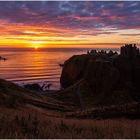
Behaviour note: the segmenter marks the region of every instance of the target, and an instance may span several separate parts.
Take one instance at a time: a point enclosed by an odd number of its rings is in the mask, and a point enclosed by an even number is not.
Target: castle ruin
[[[135,58],[139,55],[140,55],[139,49],[136,47],[136,44],[125,44],[125,45],[121,47],[121,52],[120,53],[121,57],[130,58]]]

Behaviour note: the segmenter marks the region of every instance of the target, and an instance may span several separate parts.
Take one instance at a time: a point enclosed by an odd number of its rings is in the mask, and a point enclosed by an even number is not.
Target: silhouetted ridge
[[[99,51],[93,50],[87,52],[87,54],[77,55],[74,56],[65,61],[64,66],[62,72],[60,81],[63,88],[68,88],[67,91],[72,94],[77,94],[76,86],[77,87],[81,86],[80,87],[81,91],[79,91],[82,96],[90,96],[90,103],[92,100],[92,105],[101,105],[122,104],[127,103],[135,101],[140,101],[140,84],[139,86],[140,80],[140,57],[139,50],[136,46],[135,44],[126,44],[125,46],[121,47],[120,55],[116,53],[111,50],[107,52],[103,50]],[[89,100],[85,99],[82,100],[86,100],[86,101],[88,105]],[[71,88],[69,87],[74,87],[70,90]]]
[[[120,53],[121,57],[132,58],[130,59],[135,58],[139,56],[140,56],[140,54],[139,50],[136,46],[136,44],[125,44],[125,45],[121,47],[121,55]]]

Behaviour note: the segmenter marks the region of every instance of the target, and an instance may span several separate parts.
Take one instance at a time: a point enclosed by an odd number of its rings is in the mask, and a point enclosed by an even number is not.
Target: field
[[[49,117],[45,114],[43,114],[40,112],[33,111],[29,110],[27,111],[31,113],[29,113],[22,111],[21,112],[20,108],[18,112],[12,112],[7,111],[4,116],[2,113],[0,116],[0,138],[128,138],[132,139],[135,138],[140,138],[140,120],[131,120],[123,118],[119,119],[103,119],[99,120],[95,119],[91,120],[92,119],[69,119],[57,117]]]
[[[136,115],[137,117],[139,114],[139,104],[135,103],[130,105],[124,106],[108,108],[83,110],[84,111],[77,111],[79,105],[74,104],[70,104],[71,102],[67,103],[67,96],[61,100],[53,96],[36,95],[22,89],[11,83],[1,80],[1,89],[0,93],[1,97],[0,104],[0,138],[4,139],[5,138],[28,138],[26,139],[33,138],[62,138],[60,139],[69,138],[131,138],[129,139],[136,138],[140,138],[140,121],[138,118],[134,120],[134,118],[128,119],[128,116]],[[122,111],[126,113],[120,117],[116,118],[112,117],[112,114],[114,117],[114,109],[115,111],[115,116]],[[106,119],[101,118],[101,116],[105,116],[107,115]]]

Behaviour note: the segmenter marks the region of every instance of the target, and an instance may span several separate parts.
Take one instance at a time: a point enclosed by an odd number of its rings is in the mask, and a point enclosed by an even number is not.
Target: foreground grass
[[[14,117],[4,116],[1,115],[0,120],[0,138],[132,138],[140,138],[140,120],[129,120],[125,119],[113,120],[86,120],[66,119],[47,118],[45,119],[41,118],[34,114],[31,115],[21,116],[20,117],[16,115]]]

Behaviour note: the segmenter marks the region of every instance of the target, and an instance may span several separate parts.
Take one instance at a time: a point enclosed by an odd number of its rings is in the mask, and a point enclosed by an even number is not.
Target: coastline
[[[41,83],[41,84],[46,81],[47,82],[53,84],[52,89],[53,90],[58,90],[60,87],[60,83],[59,81],[61,73],[62,67],[59,66],[59,64],[63,64],[65,60],[66,60],[70,57],[76,54],[82,54],[86,53],[86,52],[91,49],[85,48],[66,48],[49,48],[45,49],[41,48],[37,50],[30,49],[26,48],[22,49],[21,48],[17,49],[18,48],[13,49],[5,48],[4,49],[0,49],[0,54],[8,59],[8,61],[4,62],[1,63],[0,76],[2,78],[20,85],[35,83]]]
[[[137,94],[130,88],[131,92],[122,90],[122,92],[119,86],[119,92],[114,92],[118,87],[113,88],[112,82],[118,82],[118,74],[116,74],[117,71],[114,67],[114,60],[129,62],[130,60],[129,58],[125,58],[111,51],[107,53],[103,51],[96,52],[92,50],[86,54],[79,55],[75,55],[66,60],[64,64],[61,76],[61,82],[63,89],[58,91],[54,90],[49,90],[43,91],[39,90],[35,90],[37,85],[30,85],[32,89],[23,88],[11,82],[4,80],[0,79],[0,110],[3,112],[0,116],[0,122],[3,123],[3,131],[0,131],[1,137],[12,138],[32,138],[71,138],[71,134],[74,138],[119,138],[139,138],[139,128],[136,124],[140,124],[140,109],[139,94]],[[80,71],[82,67],[85,70],[89,71],[82,75],[83,77],[77,80],[75,79],[69,79],[67,84],[67,77],[73,78]],[[9,128],[7,133],[7,122],[10,126],[14,126],[13,129]],[[113,133],[120,130],[121,127],[121,131],[122,135]],[[136,61],[140,56],[136,57],[131,60]],[[75,70],[80,62],[80,69]],[[91,64],[85,69],[85,64],[89,64],[87,63]],[[127,130],[129,130],[129,133],[125,131],[126,127],[127,123]],[[95,84],[98,83],[96,86],[94,85],[90,86],[90,84]],[[117,127],[114,123],[118,123]],[[126,64],[131,65],[131,62]],[[72,77],[67,75],[72,74]],[[52,133],[52,130],[57,133]],[[136,65],[140,65],[137,62]],[[68,69],[70,65],[71,69]],[[108,79],[111,82],[107,82]],[[89,58],[91,60],[88,62]],[[124,85],[123,89],[126,87]],[[98,131],[93,131],[96,129]],[[96,87],[96,90],[93,89]],[[100,67],[104,66],[104,68]],[[96,70],[98,71],[96,74]],[[95,78],[95,82],[93,81]],[[99,86],[100,90],[98,90]],[[3,132],[5,133],[3,136]],[[114,134],[112,137],[112,133]]]

